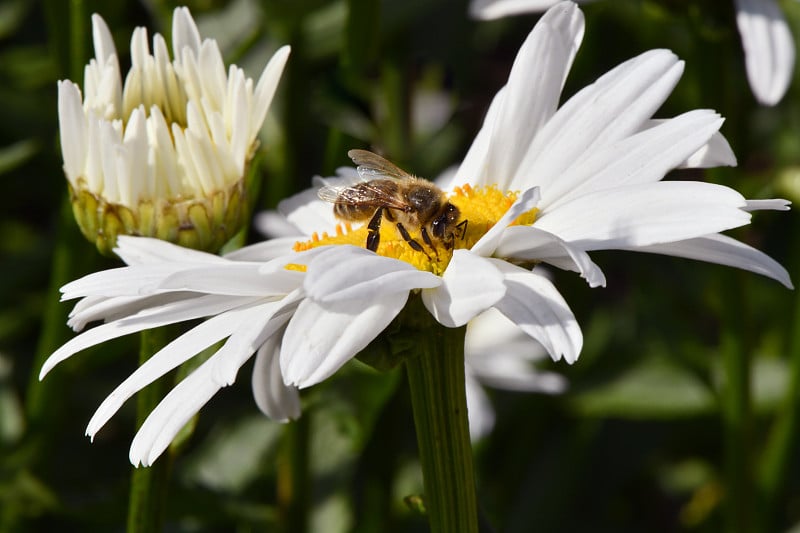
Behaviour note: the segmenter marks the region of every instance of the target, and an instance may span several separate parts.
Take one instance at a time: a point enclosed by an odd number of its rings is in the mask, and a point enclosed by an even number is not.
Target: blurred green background
[[[608,288],[592,290],[574,274],[555,272],[555,280],[583,326],[586,347],[576,365],[549,364],[569,379],[570,392],[555,397],[490,390],[498,418],[494,434],[475,445],[479,502],[488,531],[700,532],[713,531],[800,531],[800,339],[798,294],[757,275],[718,266],[643,254],[607,252],[592,254],[608,276]],[[72,303],[58,303],[57,286],[89,272],[114,266],[81,237],[68,211],[58,140],[56,80],[69,78],[82,83],[82,67],[91,55],[90,13],[99,12],[111,27],[125,72],[131,30],[138,25],[169,35],[173,3],[160,1],[0,0],[0,183],[4,197],[0,226],[0,531],[124,531],[131,471],[126,454],[136,426],[132,401],[90,443],[82,431],[98,404],[137,364],[137,342],[126,338],[80,353],[38,383],[40,361],[72,334],[64,324]],[[486,23],[468,19],[466,1],[201,0],[188,3],[204,37],[217,38],[225,56],[256,78],[276,47],[291,43],[292,53],[262,135],[260,208],[267,208],[345,163],[348,148],[372,146],[419,175],[433,177],[461,159],[480,124],[491,97],[505,81],[517,49],[539,16],[530,14]],[[175,448],[165,512],[167,531],[234,531],[389,532],[426,531],[426,522],[403,501],[422,492],[412,419],[402,371],[378,374],[355,361],[329,380],[303,393],[304,416],[297,422],[282,426],[261,416],[251,397],[248,368],[202,410],[192,434]],[[732,186],[749,198],[800,197],[800,73],[782,102],[774,108],[758,107],[748,87],[732,0],[607,0],[586,4],[587,34],[565,88],[566,97],[620,62],[651,48],[670,48],[687,61],[684,78],[657,116],[668,117],[695,108],[714,108],[728,119],[722,129],[739,159],[738,168],[679,174]],[[796,213],[762,212],[735,236],[777,258],[800,282],[800,216]],[[800,36],[800,3],[782,1],[794,35]]]

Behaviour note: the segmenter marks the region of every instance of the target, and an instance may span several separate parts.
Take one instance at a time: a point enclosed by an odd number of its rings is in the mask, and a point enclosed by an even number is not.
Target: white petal
[[[503,276],[491,262],[466,250],[456,250],[442,278],[442,282],[439,287],[422,291],[423,303],[436,320],[447,327],[460,327],[473,318],[493,305],[504,296],[506,288],[503,282]]]
[[[556,111],[561,90],[583,36],[584,28],[583,14],[572,2],[564,2],[547,11],[541,18],[519,50],[510,74],[501,107],[493,128],[491,144],[485,173],[503,189],[514,175],[534,138]]]
[[[177,290],[194,291],[209,294],[222,294],[234,296],[261,296],[265,297],[289,293],[300,285],[305,277],[304,273],[292,270],[282,269],[266,272],[262,271],[263,265],[256,263],[246,263],[232,262],[227,265],[221,266],[199,267],[187,268],[164,277],[162,281],[155,284],[152,290]]]
[[[613,143],[641,129],[644,122],[661,106],[676,84],[683,70],[683,63],[672,53],[666,50],[651,50],[621,64],[575,95],[561,107],[539,133],[530,146],[510,185],[510,189],[525,189],[535,185],[541,186],[543,206],[558,198],[549,191],[566,169],[592,154],[596,150]]]
[[[364,348],[383,331],[402,309],[407,301],[408,293],[395,293],[386,297],[377,294],[367,301],[349,300],[332,302],[323,305],[308,299],[301,302],[284,335],[280,358],[282,376],[287,385],[293,385],[303,388],[319,383],[331,375]]]
[[[715,132],[706,144],[698,150],[679,166],[679,168],[711,168],[721,166],[737,166],[737,160],[735,155],[726,138],[719,132]],[[648,129],[672,119],[651,119],[644,124],[644,129]]]
[[[253,371],[252,387],[255,400],[257,405],[265,415],[274,420],[283,422],[298,418],[301,413],[300,399],[298,389],[292,386],[285,385],[280,370],[280,346],[282,335],[278,334],[273,336],[260,347],[256,355]]]
[[[656,253],[710,262],[734,267],[760,274],[778,281],[788,288],[793,288],[789,274],[780,264],[762,252],[727,236],[714,234],[693,239],[676,242],[633,248],[634,251]]]
[[[441,282],[440,278],[432,273],[421,271],[408,263],[398,260],[381,256],[363,248],[352,246],[333,246],[316,256],[309,264],[303,285],[309,297],[320,302],[330,302],[348,299],[361,299],[367,303],[374,294],[383,294],[387,295],[405,292],[415,289],[437,287]]]
[[[737,12],[737,22],[745,54],[747,75],[751,88],[759,102],[766,105],[775,105],[781,100],[791,82],[795,58],[795,45],[790,29],[776,0],[736,0]]]
[[[296,237],[272,239],[244,247],[225,254],[226,259],[246,261],[266,261],[286,256],[291,253],[292,247],[297,241]]]
[[[567,380],[562,376],[556,373],[536,370],[528,359],[520,354],[497,351],[491,360],[481,361],[482,365],[478,366],[471,360],[472,371],[483,385],[498,389],[520,392],[555,394],[564,392],[567,388]],[[532,345],[536,343],[529,336]]]
[[[216,255],[184,247],[158,239],[145,237],[139,237],[120,235],[117,240],[117,246],[113,252],[129,265],[158,262],[175,262],[209,264],[225,264],[225,260]]]
[[[86,153],[87,120],[82,107],[80,90],[77,85],[68,80],[58,81],[58,111],[60,140],[66,175],[75,187],[77,179],[83,175]]]
[[[71,339],[50,355],[43,365],[40,374],[40,380],[56,365],[79,351],[106,341],[132,333],[193,319],[199,318],[224,311],[237,306],[250,304],[256,299],[250,298],[239,298],[207,296],[174,302],[170,302],[161,306],[149,308],[142,311],[137,315],[98,326],[87,331]]]
[[[488,397],[476,379],[472,376],[468,364],[465,370],[465,387],[468,419],[470,435],[470,439],[474,442],[489,434],[494,427],[495,419],[495,412]]]
[[[116,56],[116,50],[110,30],[102,17],[97,14],[93,14],[91,18],[92,22],[92,28],[93,44],[95,52],[95,57],[98,63],[104,65],[107,59]]]
[[[471,17],[482,20],[490,20],[519,14],[540,12],[559,2],[556,0],[471,0],[469,9],[469,13]]]
[[[253,226],[260,234],[268,238],[279,237],[295,237],[295,240],[299,240],[303,237],[303,233],[293,224],[287,220],[285,216],[275,211],[260,211],[254,215]]]
[[[200,324],[178,337],[154,354],[126,379],[104,400],[91,419],[85,433],[92,438],[119,409],[127,399],[157,379],[193,357],[201,351],[230,335],[244,319],[252,315],[252,308],[236,310],[219,314]]]
[[[212,378],[224,386],[233,384],[240,368],[264,342],[266,342],[285,326],[297,304],[299,291],[295,291],[284,300],[261,305],[252,308],[243,322],[232,332],[230,337],[219,351],[220,357],[213,370]]]
[[[208,103],[211,108],[217,110],[222,109],[225,101],[225,93],[228,80],[226,74],[225,65],[218,45],[215,40],[207,39],[201,43],[198,65],[199,73],[203,83],[203,91],[204,97],[208,99]]]
[[[512,226],[507,229],[495,252],[497,257],[529,261],[543,261],[563,269],[579,272],[591,287],[605,286],[606,280],[602,270],[591,259],[585,251],[565,241],[559,237],[535,226]]]
[[[197,58],[200,52],[201,40],[200,34],[188,8],[184,7],[179,7],[174,9],[173,16],[172,38],[173,42],[173,54],[176,62],[180,62],[183,57],[185,47]]]
[[[791,202],[784,199],[765,199],[763,200],[747,200],[746,205],[743,209],[749,212],[761,210],[767,210],[788,211],[790,208]]]
[[[658,182],[589,193],[542,215],[536,222],[536,226],[586,250],[628,248],[688,239],[733,228],[746,224],[750,221],[750,214],[741,209],[745,204],[744,198],[731,188],[699,182]]]
[[[272,100],[285,65],[290,53],[290,46],[283,46],[274,54],[264,69],[259,79],[255,89],[253,100],[253,109],[251,117],[252,130],[251,131],[251,137],[254,138],[263,123]]]
[[[130,461],[134,465],[150,466],[168,446],[182,428],[222,387],[210,377],[212,367],[216,362],[216,356],[212,357],[174,387],[149,415],[137,433],[133,440],[129,454]]]
[[[231,108],[227,109],[226,118],[229,118],[232,131],[231,136],[231,152],[233,160],[236,164],[239,175],[243,175],[248,152],[252,141],[249,127],[251,110],[248,101],[245,78],[242,70],[237,70],[235,75],[232,79],[232,87],[229,97],[233,104]]]
[[[286,217],[287,221],[296,227],[300,233],[311,236],[314,232],[334,234],[336,226],[338,222],[334,215],[332,204],[320,200],[318,196],[319,187],[314,187],[283,200],[278,205],[278,211]]]
[[[594,153],[568,168],[552,185],[547,195],[553,200],[548,204],[542,203],[541,208],[547,211],[587,193],[621,186],[655,182],[660,180],[671,170],[677,167],[708,142],[712,135],[718,131],[723,122],[719,115],[707,110],[694,110],[625,138]]]
[[[514,220],[524,213],[534,208],[539,202],[540,196],[538,186],[525,191],[497,222],[477,241],[470,250],[472,254],[487,257],[493,254],[501,239],[505,231]]]
[[[493,306],[501,312],[530,336],[539,341],[555,361],[563,358],[570,364],[576,361],[582,347],[582,334],[579,326],[567,303],[549,280],[527,270],[496,259],[490,259],[504,275],[507,294]]]

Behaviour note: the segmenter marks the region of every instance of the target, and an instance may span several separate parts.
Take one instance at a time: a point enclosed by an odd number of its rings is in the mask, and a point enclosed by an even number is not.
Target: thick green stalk
[[[787,484],[797,465],[796,459],[798,446],[800,442],[800,291],[795,290],[795,304],[793,322],[788,334],[789,379],[788,390],[769,435],[759,467],[758,478],[762,506],[759,525],[761,531],[775,531],[780,529],[778,520],[779,506],[785,503]],[[797,250],[800,243],[800,238],[796,238],[792,249]],[[791,262],[795,264],[800,257],[796,255]]]
[[[297,420],[285,425],[283,447],[277,470],[278,474],[277,485],[278,500],[283,531],[287,533],[305,533],[308,529],[308,521],[310,494],[311,489],[309,469],[309,450],[310,428],[312,412],[307,411]]]
[[[137,467],[132,471],[131,487],[128,510],[127,533],[153,533],[163,531],[164,511],[171,466],[171,453],[164,453],[151,467]],[[169,376],[164,376],[141,391],[137,396],[137,428],[141,427],[144,421],[166,392]],[[142,364],[170,340],[170,328],[163,327],[152,330],[143,331],[140,335],[140,352],[139,363]]]
[[[472,454],[467,415],[464,364],[464,340],[465,328],[449,329],[435,324],[414,338],[420,355],[406,359],[406,365],[425,487],[425,501],[432,533],[476,533],[478,519]]]
[[[766,531],[777,530],[776,521],[776,513],[781,502],[785,502],[784,494],[788,480],[794,470],[798,444],[800,440],[800,292],[797,292],[789,354],[789,385],[788,392],[769,437],[760,467],[759,482],[764,509],[761,518],[761,530]]]
[[[722,337],[722,356],[724,378],[721,392],[725,453],[726,507],[726,530],[731,533],[751,533],[753,524],[754,495],[753,490],[752,438],[751,381],[751,364],[749,351],[747,345],[742,310],[747,308],[741,301],[741,291],[728,291],[724,301],[728,310],[725,317],[726,328]],[[731,277],[725,277],[731,285],[741,287],[743,282],[736,285]],[[731,274],[738,281],[742,281],[737,271]]]

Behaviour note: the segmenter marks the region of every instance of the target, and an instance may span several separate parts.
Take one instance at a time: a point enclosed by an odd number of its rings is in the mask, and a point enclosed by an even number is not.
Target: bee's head
[[[460,211],[456,206],[449,202],[446,202],[443,207],[441,214],[434,219],[431,224],[431,230],[433,235],[439,239],[448,240],[450,235],[452,235],[452,229],[449,232],[447,228],[454,228],[460,215]]]

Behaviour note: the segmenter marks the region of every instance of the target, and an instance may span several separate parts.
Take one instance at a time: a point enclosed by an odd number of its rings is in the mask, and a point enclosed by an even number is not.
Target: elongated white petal
[[[577,272],[587,281],[591,287],[605,286],[606,280],[602,270],[594,263],[586,252],[555,235],[535,226],[511,226],[504,233],[495,253],[496,257],[509,258],[514,260],[537,261],[546,262],[560,268]]]
[[[790,29],[776,0],[736,0],[737,12],[736,18],[744,49],[747,75],[752,90],[758,101],[766,105],[775,105],[781,100],[791,82],[795,59],[795,46]]]
[[[470,436],[471,441],[476,441],[490,433],[494,426],[495,422],[495,412],[488,397],[477,380],[472,374],[468,364],[465,370],[465,387],[467,408]]]
[[[173,51],[176,59],[181,58],[185,52],[184,49],[188,49],[196,58],[199,54],[201,43],[201,38],[197,27],[188,8],[184,7],[178,7],[173,11],[172,28]]]
[[[255,352],[262,344],[274,336],[278,331],[282,331],[284,326],[288,321],[298,302],[294,293],[288,302],[274,302],[260,305],[252,310],[248,319],[232,332],[230,337],[219,351],[220,357],[213,370],[212,377],[225,386],[233,384],[239,369]]]
[[[278,334],[269,338],[257,351],[253,370],[252,387],[253,393],[257,406],[265,415],[274,420],[284,422],[300,417],[301,410],[299,393],[297,387],[285,385],[280,370],[280,346],[282,335]]]
[[[716,234],[675,242],[632,248],[635,251],[655,253],[687,258],[715,263],[734,267],[753,272],[774,279],[788,288],[794,288],[789,275],[784,267],[762,252],[730,237]]]
[[[320,302],[330,302],[351,299],[360,299],[367,302],[376,294],[392,294],[406,292],[415,289],[437,287],[441,282],[440,278],[428,272],[421,271],[410,264],[399,260],[380,256],[368,250],[353,246],[335,246],[316,256],[309,264],[303,285],[309,297]]]
[[[302,301],[298,307],[284,334],[281,350],[281,371],[286,384],[303,388],[319,383],[331,375],[364,348],[387,327],[404,306],[409,293],[394,293],[387,296],[376,294],[368,302],[357,300],[346,300],[321,304],[309,299]]]
[[[228,297],[222,298],[208,296],[175,302],[171,302],[159,307],[148,308],[133,316],[95,327],[71,339],[50,355],[43,365],[40,374],[40,380],[56,365],[79,351],[106,341],[136,332],[203,317],[222,312],[240,305],[247,305],[258,299],[251,297],[232,298]]]
[[[303,273],[284,269],[262,273],[263,266],[257,263],[244,263],[232,262],[223,266],[214,266],[194,268],[188,268],[171,274],[155,285],[154,290],[176,290],[195,291],[210,294],[224,294],[234,296],[261,296],[266,298],[271,295],[281,295],[290,292],[301,284],[305,277]]]
[[[436,320],[447,327],[460,327],[482,312],[490,308],[505,294],[506,288],[501,274],[491,261],[464,250],[456,250],[442,278],[442,282],[439,287],[422,291],[422,300],[428,310]]]
[[[715,132],[706,144],[699,149],[678,167],[681,168],[711,168],[721,166],[737,166],[737,161],[736,157],[726,138],[719,132]],[[648,129],[674,119],[651,119],[643,125],[643,129]]]
[[[567,388],[567,380],[559,374],[553,372],[539,371],[532,367],[530,361],[516,353],[498,352],[490,363],[479,366],[475,365],[471,362],[473,373],[483,385],[498,389],[520,392],[555,394],[564,392]]]
[[[496,19],[512,15],[540,12],[558,3],[558,0],[471,0],[469,8],[469,13],[471,17],[481,20],[489,20]]]
[[[747,224],[751,215],[740,208],[745,207],[745,199],[735,191],[723,186],[698,182],[657,182],[613,189],[587,194],[543,214],[536,224],[539,228],[557,235],[566,241],[587,250],[625,248],[683,240],[721,231]]]
[[[506,287],[506,295],[493,306],[522,329],[526,333],[541,343],[546,350],[556,362],[562,358],[570,364],[576,361],[582,347],[583,338],[580,328],[568,305],[552,283],[545,278],[527,270],[496,259],[490,259],[503,274]]]
[[[94,273],[69,283],[61,288],[62,298],[64,300],[98,294],[108,297],[119,296],[141,296],[153,292],[163,280],[176,273],[180,273],[192,268],[192,264],[160,262],[162,263],[143,264],[126,267],[122,267]]]
[[[150,466],[161,455],[185,424],[220,390],[221,386],[211,378],[211,369],[216,362],[216,355],[212,357],[174,387],[149,415],[133,439],[129,454],[130,461],[135,466]]]
[[[109,29],[102,17],[97,14],[93,14],[91,18],[92,24],[92,30],[93,44],[95,52],[95,58],[101,65],[109,58],[116,55],[116,49]]]
[[[671,170],[679,166],[700,148],[706,145],[713,134],[717,132],[723,121],[718,114],[707,110],[695,110],[661,123],[617,142],[585,158],[581,162],[571,166],[552,185],[548,195],[552,200],[548,203],[542,202],[541,208],[548,211],[586,193],[623,186],[660,181]]]
[[[565,2],[547,11],[536,25],[520,48],[510,73],[501,107],[493,126],[492,136],[485,173],[488,178],[504,188],[519,166],[529,146],[542,127],[555,113],[562,88],[583,36],[584,28],[583,15],[574,3]],[[474,176],[478,181],[485,176]]]
[[[501,239],[504,232],[514,220],[524,213],[534,208],[539,202],[540,196],[538,187],[534,187],[523,192],[517,200],[489,231],[480,238],[470,250],[474,254],[487,257],[493,254]]]
[[[72,82],[67,80],[58,82],[58,108],[60,140],[65,172],[74,188],[77,184],[77,179],[81,176],[86,158],[86,151],[87,121],[82,107],[80,89]]]
[[[250,137],[254,138],[258,132],[257,130],[263,123],[268,109],[271,103],[276,90],[285,65],[291,50],[289,46],[283,46],[275,53],[265,67],[261,75],[255,88],[253,99],[254,103],[251,120],[254,130],[250,132]]]
[[[88,324],[95,321],[111,322],[154,309],[161,308],[168,304],[194,298],[197,295],[189,295],[185,293],[173,292],[174,293],[154,294],[143,296],[125,296],[107,297],[95,295],[81,299],[70,312],[67,324],[76,331],[80,331]]]
[[[332,204],[321,201],[318,197],[318,188],[316,187],[304,191],[281,201],[278,206],[278,211],[286,217],[287,221],[294,225],[300,232],[306,235],[310,235],[316,232],[322,233],[327,232],[334,234],[337,222],[333,212]]]
[[[252,308],[224,312],[211,318],[178,337],[154,354],[116,388],[101,404],[91,419],[85,433],[92,438],[130,397],[157,379],[193,357],[201,351],[230,335],[242,321],[252,315]]]
[[[580,91],[562,106],[534,139],[509,186],[512,189],[524,189],[536,185],[542,188],[542,200],[545,206],[558,197],[548,192],[568,167],[591,155],[594,151],[613,143],[641,129],[643,124],[661,106],[676,84],[683,71],[683,62],[668,50],[651,50],[623,63],[600,78],[593,84]]]
[[[761,210],[769,210],[788,211],[790,208],[791,202],[784,199],[764,199],[762,200],[747,200],[746,205],[743,209],[749,212]]]
[[[287,257],[287,250],[291,250],[293,246],[298,240],[294,236],[287,238],[277,238],[268,240],[241,248],[228,253],[223,256],[227,259],[247,261],[267,261],[281,257]]]
[[[114,250],[115,254],[129,265],[159,262],[169,262],[203,264],[223,264],[227,262],[217,255],[180,246],[163,240],[147,237],[119,236],[117,240],[117,246]]]
[[[262,211],[254,214],[253,224],[254,228],[262,235],[268,238],[281,237],[294,237],[296,241],[304,238],[303,233],[284,216],[276,211]]]
[[[532,365],[548,357],[542,346],[496,309],[490,309],[469,322],[465,338],[465,355],[468,373],[483,385],[506,390],[555,394],[565,391],[568,385],[567,380],[558,374],[537,369]]]

